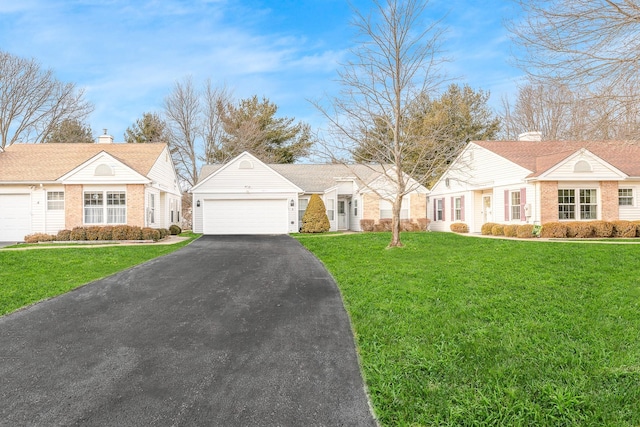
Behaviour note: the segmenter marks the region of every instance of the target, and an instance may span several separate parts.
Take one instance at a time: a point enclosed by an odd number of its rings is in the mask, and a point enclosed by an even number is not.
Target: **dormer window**
[[[96,176],[113,176],[114,172],[112,167],[106,164],[101,164],[96,167],[94,174]]]
[[[591,166],[588,162],[584,160],[579,160],[574,166],[574,172],[577,173],[592,172],[592,170]]]

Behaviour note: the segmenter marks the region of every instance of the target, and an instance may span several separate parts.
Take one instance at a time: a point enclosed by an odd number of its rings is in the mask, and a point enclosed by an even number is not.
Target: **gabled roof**
[[[382,166],[355,165],[331,164],[266,164],[272,169],[308,193],[321,193],[337,184],[336,179],[344,178],[348,178],[367,183],[378,177],[384,172]],[[225,165],[220,164],[203,166],[199,177],[198,184]]]
[[[157,143],[143,144],[133,144],[119,143],[105,144],[83,143],[44,143],[42,144],[14,144],[5,148],[4,152],[0,153],[0,182],[4,181],[13,182],[54,181],[85,162],[102,152],[106,152],[140,174],[146,177],[165,148],[166,144]]]
[[[537,177],[559,163],[582,149],[586,149],[600,158],[631,177],[640,177],[640,144],[621,141],[535,141],[473,141],[473,143],[490,151],[532,172],[528,177]]]

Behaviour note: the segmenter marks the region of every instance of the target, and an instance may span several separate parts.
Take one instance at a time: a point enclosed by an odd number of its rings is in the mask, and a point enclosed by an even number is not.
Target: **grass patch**
[[[172,252],[186,245],[199,235],[189,235],[190,240],[170,245],[146,245],[132,246],[118,245],[106,247],[85,247],[81,248],[67,247],[14,251],[0,250],[0,316],[36,302],[62,294],[84,284],[107,276],[119,271]]]
[[[385,249],[390,239],[389,233],[363,233],[335,239],[315,239],[300,235],[295,237],[321,259],[338,282],[355,331],[363,372],[376,414],[383,425],[394,426],[579,426],[640,426],[640,275],[640,247],[633,245],[566,244],[473,238],[447,233],[403,233],[404,248]]]

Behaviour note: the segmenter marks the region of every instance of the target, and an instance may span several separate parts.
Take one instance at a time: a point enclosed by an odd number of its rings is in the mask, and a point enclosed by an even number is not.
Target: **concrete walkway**
[[[319,261],[296,241],[287,236],[232,236],[226,237],[203,237],[173,253],[93,283],[56,298],[0,318],[0,426],[98,425],[102,426],[375,426],[360,374],[350,324],[335,283]]]

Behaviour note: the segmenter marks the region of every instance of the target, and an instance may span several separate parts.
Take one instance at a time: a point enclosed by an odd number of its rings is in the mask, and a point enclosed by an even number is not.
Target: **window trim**
[[[622,208],[627,208],[634,207],[635,205],[634,188],[630,187],[626,187],[622,188],[618,188],[618,206]],[[626,203],[624,204],[620,202],[624,199],[627,200],[627,198],[630,202],[631,203]],[[620,194],[624,191],[630,192],[626,195],[622,195]]]
[[[85,190],[83,193],[83,225],[123,225],[127,224],[127,192],[124,190]],[[109,222],[109,218],[114,215],[109,213],[109,209],[121,209],[124,213],[119,216],[124,218],[124,222]],[[109,196],[115,195],[116,193],[124,195],[123,196],[124,205],[117,205],[109,204]],[[91,222],[87,222],[87,209],[92,209],[96,212],[100,212],[100,221]],[[91,197],[101,204],[87,205],[87,194],[99,195],[100,197],[97,198]]]
[[[47,211],[56,211],[65,210],[65,191],[47,191]],[[55,194],[62,197],[61,198],[51,199],[50,196]],[[53,202],[58,206],[58,202],[60,207],[51,207]]]
[[[599,188],[583,188],[578,187],[574,188],[558,188],[558,221],[591,221],[599,219]],[[586,203],[583,201],[586,196],[594,200],[594,202]],[[587,212],[592,213],[593,216],[585,217]],[[593,196],[585,194],[587,192],[594,192]],[[588,206],[591,208],[587,210],[583,208]],[[563,218],[563,214],[571,216]],[[563,199],[573,201],[566,201],[562,203]]]
[[[517,221],[521,221],[521,209],[522,211],[521,204],[522,206],[521,196],[522,194],[520,190],[509,191],[509,206],[510,220]],[[515,203],[514,198],[517,198],[517,204]]]

